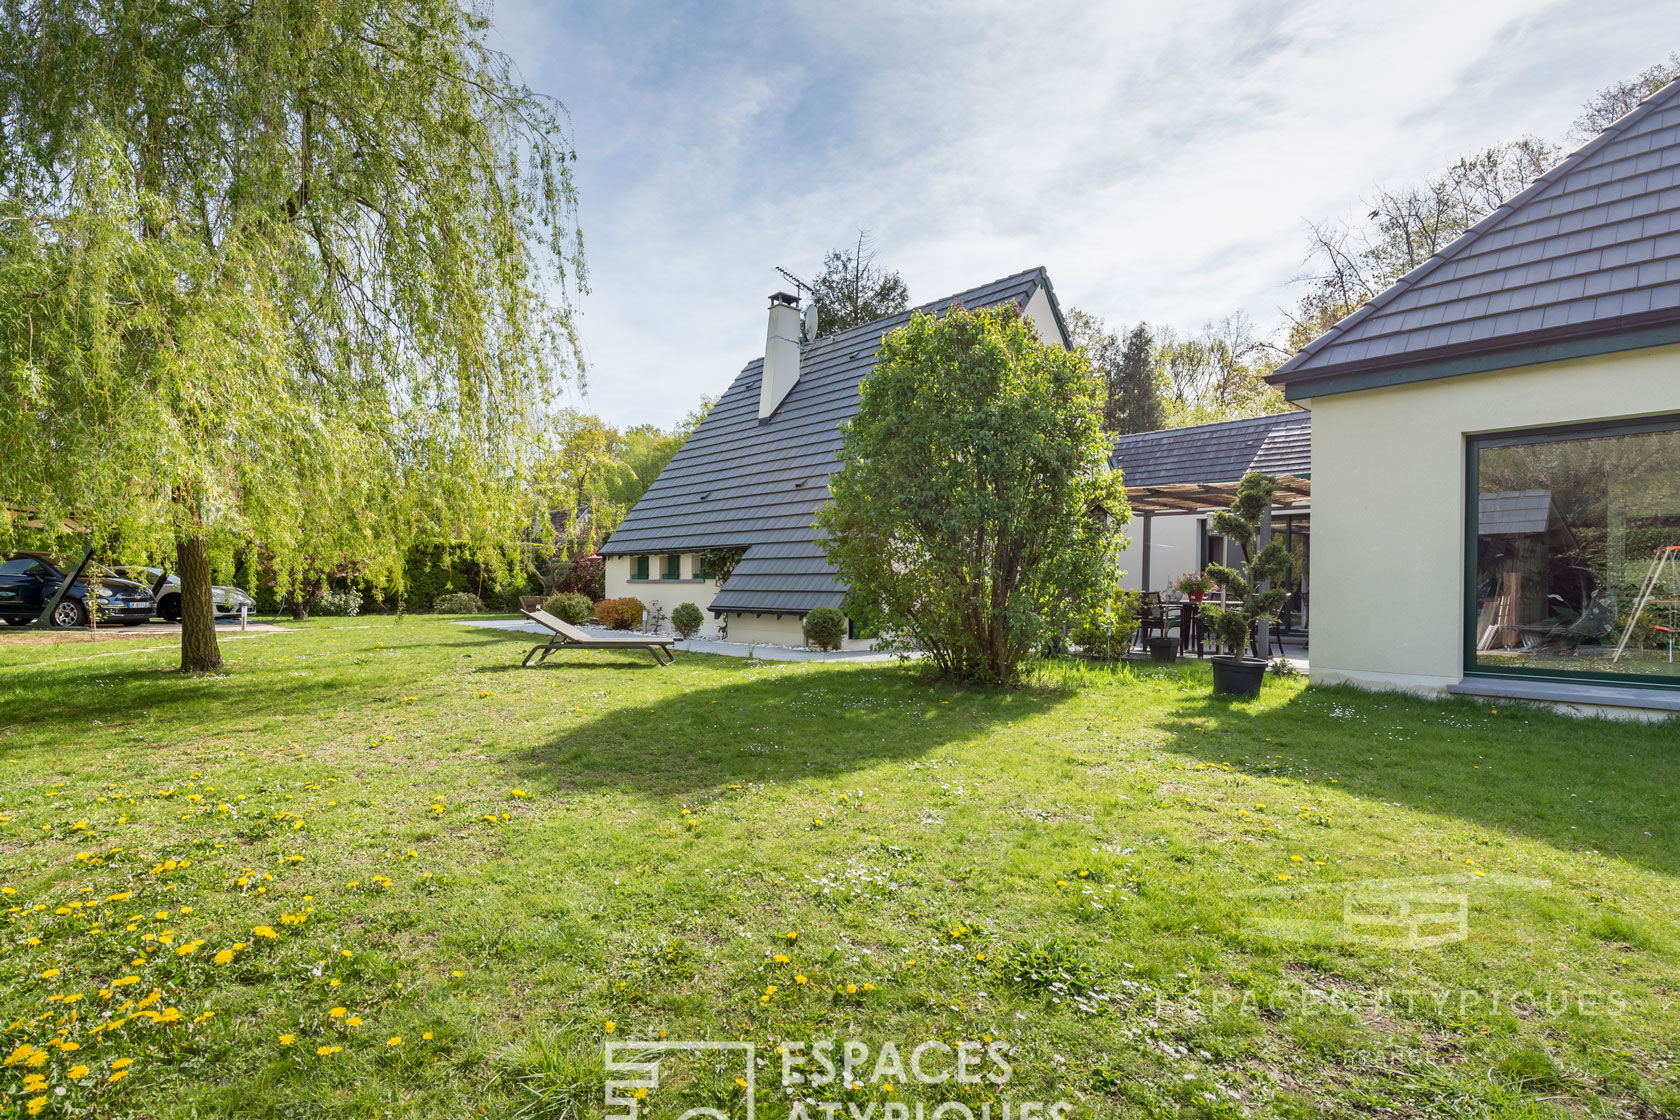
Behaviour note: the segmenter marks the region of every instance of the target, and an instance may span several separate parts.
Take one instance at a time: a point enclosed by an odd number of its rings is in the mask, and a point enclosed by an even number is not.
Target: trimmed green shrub
[[[560,620],[575,625],[581,624],[591,619],[594,614],[594,607],[589,598],[579,592],[562,592],[550,597],[544,604],[543,609]]]
[[[676,606],[671,615],[671,623],[681,638],[686,640],[699,631],[704,621],[704,617],[699,607],[692,602],[685,602]]]
[[[332,617],[353,617],[359,615],[363,602],[363,595],[353,587],[341,590],[329,589],[322,593],[319,599],[310,608],[314,615]]]
[[[1119,659],[1129,648],[1139,626],[1137,594],[1115,587],[1105,602],[1100,602],[1076,615],[1071,635],[1072,642],[1091,657],[1112,660]]]
[[[450,592],[438,597],[432,606],[435,613],[448,614],[479,614],[486,613],[486,606],[479,597],[469,592]]]
[[[837,609],[830,607],[820,607],[812,610],[804,617],[803,630],[807,643],[823,650],[838,650],[846,635],[847,627],[845,616]]]
[[[595,604],[595,615],[600,623],[614,630],[630,630],[639,625],[646,610],[642,601],[634,597],[622,597],[611,599],[604,599]]]

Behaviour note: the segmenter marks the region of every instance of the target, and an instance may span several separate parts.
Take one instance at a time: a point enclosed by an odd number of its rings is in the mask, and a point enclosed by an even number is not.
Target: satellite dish
[[[802,330],[803,340],[808,343],[816,339],[819,322],[819,315],[817,306],[814,301],[807,305],[802,314]]]

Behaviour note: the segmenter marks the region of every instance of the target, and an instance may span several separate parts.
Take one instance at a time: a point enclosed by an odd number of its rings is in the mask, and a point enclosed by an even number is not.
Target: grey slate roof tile
[[[1124,436],[1117,440],[1110,464],[1121,471],[1126,487],[1143,487],[1182,484],[1218,484],[1235,482],[1252,469],[1275,475],[1288,474],[1308,476],[1311,470],[1311,414],[1305,410]]]
[[[1669,321],[1680,306],[1680,294],[1668,291],[1680,277],[1680,81],[1656,93],[1424,263],[1298,352],[1272,376],[1281,384],[1360,369],[1402,367],[1449,356],[1468,344],[1479,353],[1521,348],[1551,338],[1554,330],[1574,335],[1600,333]]]
[[[746,552],[712,602],[711,610],[803,613],[820,606],[840,607],[845,594],[818,543],[821,535],[812,524],[816,510],[828,496],[827,478],[837,468],[842,424],[857,412],[859,384],[872,367],[881,336],[906,322],[914,310],[939,312],[958,304],[973,308],[1013,303],[1023,308],[1041,285],[1056,305],[1047,274],[1040,267],[820,340],[803,350],[800,377],[775,413],[762,423],[757,415],[763,358],[749,362],[602,549],[605,555],[680,552],[743,546]]]

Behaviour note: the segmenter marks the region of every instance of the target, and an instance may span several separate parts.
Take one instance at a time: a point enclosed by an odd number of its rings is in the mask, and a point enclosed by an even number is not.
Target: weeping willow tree
[[[4,511],[34,506],[41,524],[82,526],[105,555],[166,562],[182,578],[184,671],[219,668],[209,584],[240,553],[259,557],[284,586],[306,571],[352,565],[367,579],[399,586],[403,549],[416,539],[461,541],[486,555],[530,520],[515,480],[540,435],[551,390],[579,367],[571,301],[584,279],[564,107],[529,90],[487,42],[487,21],[446,0],[0,0],[0,522],[0,549],[20,544],[27,532]]]

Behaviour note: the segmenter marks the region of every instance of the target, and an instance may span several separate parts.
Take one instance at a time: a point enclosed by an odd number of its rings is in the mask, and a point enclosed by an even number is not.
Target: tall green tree
[[[1166,414],[1154,358],[1154,340],[1147,325],[1140,323],[1127,333],[1120,351],[1118,364],[1109,383],[1109,430],[1119,435],[1159,430],[1166,426]]]
[[[519,83],[506,60],[487,46],[488,25],[477,9],[445,0],[341,0],[315,5],[265,0],[3,0],[0,44],[0,497],[89,527],[95,544],[129,559],[167,559],[183,579],[183,670],[219,667],[209,594],[211,572],[248,547],[285,583],[306,568],[353,563],[366,578],[398,583],[404,547],[416,539],[465,540],[486,551],[528,523],[529,506],[513,484],[543,425],[544,403],[577,357],[570,299],[584,279],[563,107]],[[14,544],[19,526],[0,521],[0,547]]]
[[[1110,329],[1100,318],[1077,308],[1070,308],[1065,318],[1072,342],[1085,356],[1097,381],[1103,428],[1112,435],[1157,430],[1166,424],[1158,373],[1154,361],[1152,336],[1146,324],[1140,324],[1124,334]]]
[[[812,295],[817,311],[817,337],[822,337],[901,312],[908,306],[909,295],[907,287],[896,271],[888,271],[877,263],[877,256],[866,231],[860,231],[855,246],[831,250],[825,257],[823,271],[814,282]]]
[[[875,368],[863,379],[858,412],[846,427],[838,472],[829,481],[833,500],[818,514],[830,557],[856,601],[879,604],[881,628],[925,651],[939,674],[950,679],[1000,685],[1015,682],[1024,656],[1112,586],[1127,501],[1117,475],[1107,468],[1109,444],[1101,429],[1093,378],[1082,354],[1041,341],[1029,321],[1012,307],[918,315],[884,338]]]

